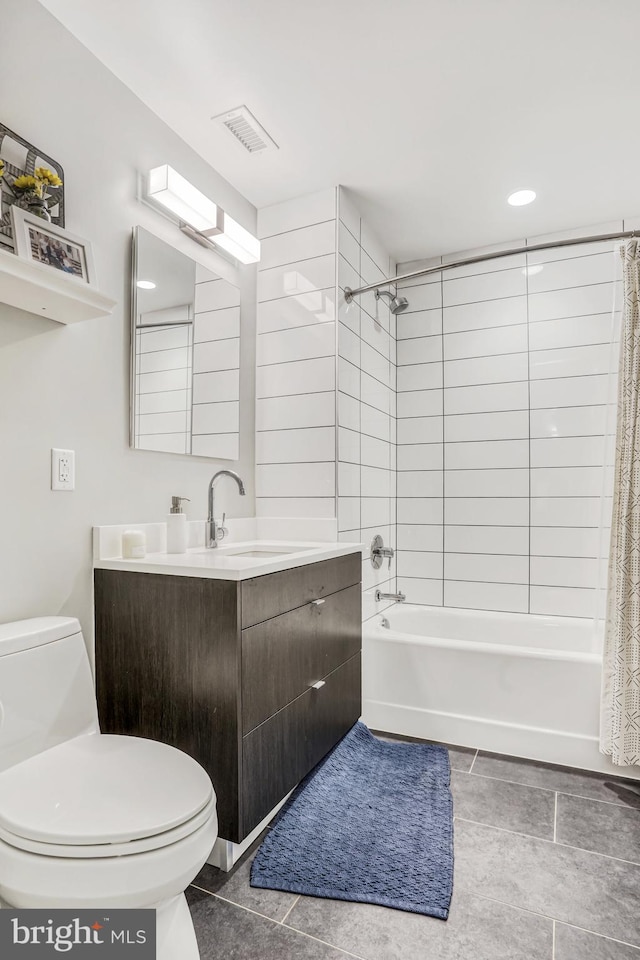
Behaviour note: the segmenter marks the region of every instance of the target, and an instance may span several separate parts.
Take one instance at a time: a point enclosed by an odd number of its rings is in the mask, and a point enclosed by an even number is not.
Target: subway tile
[[[389,274],[389,255],[384,246],[371,228],[366,220],[361,220],[361,229],[360,242],[363,249],[369,258],[373,261],[386,278]]]
[[[514,584],[527,584],[529,576],[529,557],[516,555],[466,554],[447,552],[445,556],[444,567],[444,575],[446,580],[480,582],[488,582]]]
[[[362,285],[360,275],[357,268],[352,265],[342,254],[338,258],[338,271],[337,280],[339,288],[344,291],[348,287],[355,289]],[[358,303],[362,307],[362,302],[359,297]]]
[[[256,515],[260,517],[290,517],[294,518],[307,517],[334,518],[336,509],[335,500],[331,497],[296,497],[292,496],[278,497],[268,497],[260,496],[259,487],[256,499]]]
[[[240,305],[240,292],[238,288],[224,280],[218,278],[207,282],[199,282],[195,285],[194,308],[196,314],[214,310],[219,310]]]
[[[570,587],[593,588],[597,585],[599,562],[597,558],[557,557],[547,557],[531,556],[530,583],[539,586],[553,587],[557,586]]]
[[[361,471],[361,492],[363,497],[390,497],[391,493],[390,470],[366,466],[362,466]]]
[[[474,413],[458,415],[449,415],[444,418],[445,442],[524,439],[529,437],[529,416],[526,410],[518,411],[487,413]]]
[[[403,295],[409,300],[409,306],[402,316],[419,311],[431,310],[442,307],[442,302],[441,283],[430,282],[430,283],[417,284],[410,289],[405,291]]]
[[[394,396],[389,387],[362,371],[360,379],[361,387],[361,397],[362,403],[373,407],[384,413],[388,414],[392,411],[394,402]]]
[[[336,188],[329,188],[324,190],[262,208],[258,212],[258,236],[262,239],[278,234],[283,233],[323,221],[335,219],[336,215]]]
[[[397,444],[428,443],[441,442],[443,438],[443,416],[432,416],[430,417],[417,417],[399,420],[397,426]]]
[[[376,527],[390,524],[392,517],[392,506],[390,498],[386,497],[377,497],[363,496],[361,500],[361,521],[363,528],[372,527]]]
[[[398,419],[404,418],[423,417],[442,414],[442,390],[432,389],[421,390],[398,393],[397,400],[397,415]]]
[[[360,431],[360,409],[361,405],[358,400],[347,394],[340,392],[338,394],[338,425],[354,431]],[[335,400],[334,402],[334,418],[335,416]]]
[[[391,435],[391,419],[388,414],[366,404],[361,404],[360,411],[360,428],[362,433],[385,440],[393,442]]]
[[[430,579],[442,578],[443,564],[443,557],[441,552],[420,552],[399,550],[397,556],[397,576],[402,577],[412,577]]]
[[[213,341],[240,337],[240,306],[196,314],[194,321],[194,342]]]
[[[616,279],[617,263],[615,259],[616,255],[609,250],[545,263],[542,270],[529,272],[528,283],[528,290],[529,294],[575,287],[583,287],[595,284],[611,282]]]
[[[462,498],[448,497],[446,501],[446,524],[455,525],[526,526],[529,522],[529,499],[525,497],[508,497],[492,498],[488,497],[472,498]]]
[[[361,463],[364,465],[383,468],[390,469],[390,446],[388,442],[362,434],[361,437]]]
[[[358,336],[342,324],[338,323],[338,348],[339,356],[345,359],[355,366],[360,367],[360,358],[361,342]]]
[[[364,313],[389,334],[390,331],[390,314],[387,302],[384,298],[376,299],[374,291],[368,291],[358,296],[358,299]],[[366,282],[363,276],[362,283]]]
[[[505,270],[524,269],[526,261],[526,253],[522,253],[493,258],[452,268],[446,271],[445,276],[452,279],[485,274],[492,274]],[[526,246],[526,239],[490,245],[479,248],[470,248],[456,253],[443,256],[442,261],[443,265],[461,259],[467,259],[494,253],[498,254],[514,247],[522,247]]]
[[[406,577],[397,577],[397,589],[406,595],[407,602],[415,604],[435,606],[441,606],[443,602],[443,583],[442,579],[413,578]]]
[[[390,367],[389,360],[380,354],[366,342],[362,341],[360,348],[361,367],[363,371],[382,383],[388,386],[390,385]],[[350,359],[346,354],[341,354]]]
[[[403,472],[398,475],[397,489],[398,497],[413,498],[424,498],[441,497],[443,493],[443,473],[440,469],[435,471],[425,471]]]
[[[595,344],[610,343],[614,332],[611,313],[607,313],[537,322],[529,324],[529,347],[532,351]]]
[[[615,365],[608,344],[601,344],[541,351],[535,351],[530,354],[530,376],[531,380],[558,378],[589,376],[606,373],[615,369]]]
[[[602,437],[606,431],[613,432],[615,428],[615,413],[604,404],[596,405],[570,406],[532,410],[530,418],[532,438],[579,437]]]
[[[361,218],[360,213],[350,193],[349,189],[339,185],[337,189],[338,214],[340,219],[346,226],[359,242],[361,230]]]
[[[173,453],[187,453],[188,434],[185,430],[181,432],[169,434],[156,434],[139,436],[136,445],[138,449],[149,450]]]
[[[339,390],[355,398],[360,398],[360,371],[359,367],[342,358],[338,359],[338,380]]]
[[[210,373],[194,374],[193,379],[193,403],[232,401],[239,399],[239,388],[240,374],[239,370],[230,370],[226,371],[218,371]]]
[[[594,253],[615,251],[619,243],[615,241],[608,240],[589,243],[573,244],[559,247],[555,246],[541,251],[527,252],[527,263],[544,263],[558,260],[585,256]],[[624,228],[624,220],[613,220],[591,225],[528,238],[527,245],[532,245],[577,239],[576,240],[599,234],[615,234],[621,232]]]
[[[391,359],[392,346],[389,334],[381,324],[369,316],[366,312],[362,312],[360,334],[361,338],[374,349],[377,353],[383,355],[386,359]]]
[[[303,429],[291,429],[260,432],[256,434],[256,464],[305,463],[335,461],[335,427],[318,427]]]
[[[570,289],[539,293],[534,293],[529,296],[529,319],[531,323],[551,319],[580,316],[610,312],[615,304],[619,310],[620,299],[616,284],[609,282],[589,286],[575,287]]]
[[[600,523],[601,506],[602,502],[600,496],[583,497],[560,496],[556,497],[531,497],[531,524],[538,526],[569,526],[598,527]],[[608,497],[605,506],[605,516],[610,517],[611,513],[611,498]]]
[[[501,327],[513,324],[522,324],[527,322],[527,296],[516,296],[498,300],[492,300],[449,307],[443,309],[443,330],[445,334],[471,330],[482,330],[493,327]]]
[[[189,429],[186,410],[180,411],[139,415],[137,418],[137,433],[141,436],[187,432]]]
[[[290,363],[280,363],[258,368],[256,372],[256,395],[260,398],[298,395],[308,393],[331,391],[335,388],[335,356],[328,357]]]
[[[356,231],[356,236],[340,217],[338,228],[338,251],[355,270],[359,271],[360,261],[359,224],[359,218],[357,224],[354,222],[350,223]]]
[[[166,349],[158,351],[143,353],[138,357],[138,373],[143,374],[172,370],[182,369],[190,366],[190,351],[188,347],[180,347],[172,349]]]
[[[600,375],[577,376],[547,380],[532,380],[530,385],[532,410],[553,407],[592,405],[605,404],[616,400],[616,377],[605,374]]]
[[[571,497],[598,497],[602,494],[604,480],[602,467],[567,467],[563,468],[532,468],[531,473],[531,496],[536,498]]]
[[[188,387],[190,379],[190,371],[186,368],[162,371],[138,375],[137,379],[138,393],[142,394],[185,389]]]
[[[520,267],[467,277],[448,280],[446,272],[443,287],[443,303],[444,307],[481,301],[489,301],[526,294],[526,279]]]
[[[600,529],[588,528],[554,527],[531,527],[531,555],[546,557],[578,557],[595,558],[606,553],[606,543],[604,533],[601,538]]]
[[[333,357],[335,353],[335,323],[327,323],[264,334],[260,334],[257,339],[257,356],[256,361],[258,367],[281,363],[327,357]]]
[[[272,268],[335,253],[336,246],[335,225],[335,220],[331,219],[326,221],[280,233],[264,239],[261,244],[261,254],[259,270],[263,271]]]
[[[335,289],[316,290],[275,300],[267,301],[258,305],[257,312],[257,332],[260,334],[324,323],[332,323],[336,317],[336,302]]]
[[[240,338],[235,339],[197,343],[193,347],[193,374],[211,372],[221,370],[232,370],[240,367]]]
[[[258,272],[257,289],[258,303],[269,300],[292,296],[298,296],[319,290],[333,288],[335,284],[335,254],[331,254],[312,259],[276,267]]]
[[[236,402],[219,402],[206,404],[194,404],[192,410],[192,428],[193,434],[220,434],[236,432],[240,430],[239,417],[240,403]]]
[[[443,497],[401,498],[397,499],[397,519],[398,527],[402,524],[420,525],[425,524],[443,524]]]
[[[451,387],[527,380],[527,353],[519,353],[510,355],[452,361],[445,361],[444,366],[444,381],[445,387]]]
[[[410,524],[397,523],[397,540],[398,550],[407,551],[442,553],[443,543],[443,529],[442,524],[427,524],[419,525],[414,522]]]
[[[444,580],[444,605],[451,607],[523,613],[528,612],[528,586],[518,584],[490,583],[485,582],[479,583]]]
[[[193,435],[191,442],[191,454],[198,456],[212,457],[218,459],[238,460],[239,456],[239,433],[231,433],[229,434],[219,434]]]
[[[442,312],[440,308],[427,310],[410,313],[405,312],[397,316],[397,338],[399,342],[405,339],[442,335]]]
[[[446,525],[445,530],[445,552],[457,553],[529,555],[529,528],[524,526],[520,527],[512,526],[460,526]]]
[[[506,354],[513,354],[526,351],[528,347],[527,324],[521,324],[482,330],[448,334],[444,335],[444,360],[454,360],[468,358],[490,357]]]
[[[439,336],[424,337],[408,340],[403,340],[398,343],[397,358],[397,364],[401,366],[409,364],[419,364],[436,362],[442,360],[442,338]]]
[[[521,497],[529,495],[529,471],[525,469],[490,469],[486,470],[445,470],[445,488],[447,497]]]
[[[528,410],[529,404],[528,384],[526,380],[514,383],[501,383],[488,385],[448,388],[444,392],[444,410],[446,415],[500,411]]]
[[[140,353],[146,353],[161,350],[166,350],[179,347],[188,347],[190,343],[190,326],[187,324],[184,325],[162,329],[153,328],[139,333],[140,339]]]
[[[425,470],[443,470],[443,444],[441,443],[411,444],[399,446],[397,453],[397,471]]]
[[[337,501],[338,507],[338,531],[359,529],[360,523],[360,497],[345,497],[339,496]]]
[[[308,498],[312,497],[329,498],[335,495],[335,463],[330,463],[305,463],[262,465],[256,465],[256,486],[257,496],[271,498]],[[273,516],[283,515],[277,512]]]
[[[158,393],[141,394],[136,397],[137,411],[139,415],[184,411],[190,409],[189,391],[185,389]]]
[[[293,404],[289,398],[266,398],[258,399],[256,403],[256,431],[279,430],[300,427],[326,427],[333,426],[335,422],[335,392],[308,394],[298,397]]]
[[[354,464],[360,464],[361,460],[361,436],[359,432],[339,427],[338,434],[338,460]]]
[[[356,336],[360,336],[361,320],[363,313],[360,302],[353,301],[348,304],[344,301],[344,296],[340,293],[338,297],[338,316],[339,322],[354,333]]]
[[[356,463],[341,461],[338,464],[338,492],[341,497],[360,497],[360,465]]]
[[[571,437],[565,438],[557,437],[545,439],[535,439],[531,441],[531,467],[598,466],[605,462],[612,463],[612,450],[614,443],[614,438],[594,437]]]
[[[530,589],[530,612],[534,614],[552,616],[560,616],[588,618],[600,615],[596,605],[598,600],[595,590],[571,588],[562,586],[538,586],[532,585]],[[602,602],[598,606],[602,609]]]
[[[442,362],[435,362],[431,363],[420,363],[397,367],[397,389],[400,394],[410,391],[442,388],[443,370]]]
[[[508,440],[492,441],[484,440],[466,442],[446,443],[444,457],[446,469],[451,470],[517,468],[529,467],[529,440]]]

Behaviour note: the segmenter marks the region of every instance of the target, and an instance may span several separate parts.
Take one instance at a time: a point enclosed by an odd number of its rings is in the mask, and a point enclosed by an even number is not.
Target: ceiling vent
[[[230,131],[239,143],[251,154],[279,148],[275,142],[247,108],[243,105],[211,118]]]

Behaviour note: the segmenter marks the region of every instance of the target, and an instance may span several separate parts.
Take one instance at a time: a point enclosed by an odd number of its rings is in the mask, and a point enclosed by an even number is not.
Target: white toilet
[[[184,892],[207,858],[217,837],[216,798],[210,779],[201,766],[186,754],[165,744],[140,738],[100,734],[91,671],[80,626],[73,618],[47,617],[0,625],[0,897],[12,906],[27,908],[154,907],[157,912],[157,960],[198,960],[199,952]]]

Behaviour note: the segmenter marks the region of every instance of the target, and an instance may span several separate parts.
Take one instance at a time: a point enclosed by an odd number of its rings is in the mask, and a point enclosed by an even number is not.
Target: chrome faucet
[[[406,595],[401,591],[397,593],[384,593],[377,589],[374,596],[375,602],[379,602],[383,600],[389,600],[400,603],[406,601]]]
[[[226,469],[217,471],[209,482],[208,491],[208,513],[205,536],[205,544],[207,548],[217,548],[218,542],[223,539],[227,532],[224,526],[224,521],[227,514],[223,514],[222,520],[219,526],[215,518],[214,489],[216,481],[223,476],[228,476],[236,481],[241,496],[245,496],[245,488],[242,480],[236,472]]]

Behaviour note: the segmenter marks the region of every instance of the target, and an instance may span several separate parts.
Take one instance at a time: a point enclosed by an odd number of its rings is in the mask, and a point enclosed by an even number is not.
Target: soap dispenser
[[[176,496],[172,496],[170,513],[167,517],[167,553],[185,553],[187,546],[187,531],[186,516],[183,511],[181,506],[182,502],[190,498]]]

